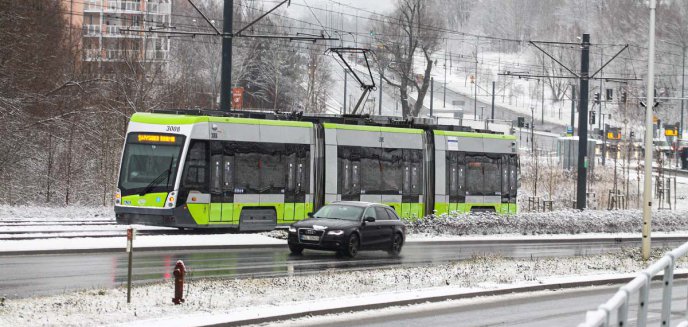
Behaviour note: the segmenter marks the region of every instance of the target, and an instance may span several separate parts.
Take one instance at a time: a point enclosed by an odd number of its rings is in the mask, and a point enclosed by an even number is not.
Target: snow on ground
[[[276,278],[228,279],[205,279],[188,281],[184,304],[177,306],[171,304],[174,286],[172,281],[133,287],[132,304],[126,304],[126,288],[87,290],[55,296],[39,297],[24,299],[5,299],[0,302],[0,326],[66,325],[85,326],[124,323],[144,326],[153,325],[192,326],[233,319],[256,317],[285,312],[416,298],[423,296],[461,293],[510,287],[574,281],[590,278],[601,278],[636,272],[646,268],[637,249],[626,249],[615,253],[586,257],[523,259],[508,259],[496,256],[475,257],[449,264],[404,268],[389,268],[361,271],[347,271],[329,270],[317,275],[294,275]],[[653,251],[653,260],[659,258],[667,249]],[[685,258],[677,263],[681,270],[688,268]]]

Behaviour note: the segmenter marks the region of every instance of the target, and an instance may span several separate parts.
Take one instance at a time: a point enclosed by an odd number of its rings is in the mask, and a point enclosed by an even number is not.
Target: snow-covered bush
[[[599,211],[590,210],[584,211],[568,210],[540,213],[523,213],[516,215],[496,215],[487,213],[459,214],[455,213],[451,214],[433,215],[412,221],[408,221],[407,225],[409,233],[418,234],[443,235],[478,235],[511,234],[533,235],[550,234],[608,233],[641,232],[642,220],[642,212],[637,210]],[[653,213],[652,222],[652,231],[668,232],[679,230],[688,230],[688,211],[659,211]]]

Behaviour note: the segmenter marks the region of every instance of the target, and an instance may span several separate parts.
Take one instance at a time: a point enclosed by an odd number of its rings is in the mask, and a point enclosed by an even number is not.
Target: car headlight
[[[343,234],[345,232],[342,230],[332,230],[327,233],[329,235],[339,236]]]
[[[297,231],[297,229],[295,227],[291,226],[290,225],[288,231],[291,233],[296,233]]]

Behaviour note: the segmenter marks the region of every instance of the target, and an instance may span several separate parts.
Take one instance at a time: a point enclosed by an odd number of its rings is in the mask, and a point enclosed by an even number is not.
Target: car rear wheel
[[[403,244],[403,238],[401,234],[395,232],[392,242],[388,251],[387,252],[391,255],[396,256],[400,254]]]
[[[297,255],[302,253],[304,249],[303,247],[297,244],[289,243],[289,248],[292,254],[297,254]]]
[[[346,246],[346,248],[341,251],[341,254],[348,257],[353,258],[356,256],[359,250],[360,244],[359,238],[357,234],[353,233],[349,236]]]

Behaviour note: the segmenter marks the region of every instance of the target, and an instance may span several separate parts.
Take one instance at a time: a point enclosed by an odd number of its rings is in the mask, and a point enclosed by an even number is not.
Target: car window
[[[314,218],[344,219],[345,220],[360,220],[361,214],[365,208],[354,206],[338,205],[334,205],[327,205],[323,207],[314,214]]]
[[[377,221],[378,217],[375,211],[374,207],[370,207],[366,209],[364,216],[364,218],[371,217],[375,218]]]
[[[385,208],[381,207],[375,207],[375,211],[377,215],[377,220],[390,220],[390,219],[387,212],[386,213]]]
[[[393,210],[385,208],[387,209],[385,209],[389,215],[390,219],[393,220],[399,220],[399,218]]]

